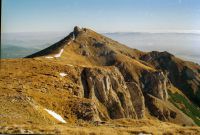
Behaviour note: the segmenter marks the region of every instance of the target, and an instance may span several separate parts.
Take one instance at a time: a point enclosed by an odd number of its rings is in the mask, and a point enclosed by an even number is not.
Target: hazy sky
[[[83,27],[88,27],[96,30],[99,32],[120,32],[143,31],[188,31],[200,31],[200,0],[2,0],[2,32],[29,32],[52,31],[68,31],[72,30],[73,26],[77,25]]]

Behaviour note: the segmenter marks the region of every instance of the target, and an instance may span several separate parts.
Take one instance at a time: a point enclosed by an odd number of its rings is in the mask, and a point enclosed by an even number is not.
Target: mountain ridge
[[[149,53],[130,48],[118,42],[97,33],[92,30],[85,28],[79,28],[76,26],[72,32],[60,41],[45,49],[21,59],[2,60],[2,69],[1,82],[2,96],[1,100],[9,103],[15,100],[24,105],[31,102],[26,98],[29,96],[32,104],[36,104],[42,108],[47,108],[59,113],[67,122],[73,123],[77,123],[81,120],[88,122],[103,121],[107,121],[126,118],[129,119],[143,119],[158,120],[188,126],[200,125],[199,93],[200,91],[200,66],[191,62],[184,61],[167,52],[160,52],[154,51]],[[27,112],[31,117],[35,117],[36,120],[32,119],[31,123],[38,123],[35,121],[41,119],[36,115],[30,114],[33,112],[29,110]],[[51,124],[52,120],[48,116],[44,121]],[[7,84],[13,82],[8,88],[4,87]],[[2,110],[10,110],[2,105]],[[16,123],[22,123],[29,120],[22,120]],[[188,110],[187,105],[193,106]],[[20,111],[20,115],[27,116]],[[8,123],[12,123],[12,121],[4,120]],[[179,98],[183,98],[184,102],[180,101]],[[16,107],[10,105],[11,109]],[[24,98],[20,98],[22,94]],[[13,77],[9,80],[7,79]],[[11,114],[11,112],[6,113]]]

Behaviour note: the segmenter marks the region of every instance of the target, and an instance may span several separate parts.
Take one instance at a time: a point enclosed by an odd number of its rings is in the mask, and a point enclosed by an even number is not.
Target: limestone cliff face
[[[167,85],[168,79],[166,75],[161,71],[156,71],[151,73],[147,72],[143,74],[141,83],[143,90],[144,93],[153,95],[154,96],[162,100],[167,101],[168,97],[167,87],[168,87]]]
[[[179,110],[174,107],[173,106],[168,100],[169,97],[168,92],[169,87],[171,87],[171,83],[169,81],[167,77],[167,74],[159,70],[152,72],[143,72],[141,79],[141,85],[145,99],[145,105],[148,110],[149,110],[150,114],[154,116],[163,121],[175,121],[173,122],[180,123],[190,125],[194,125],[194,122],[190,119],[183,113]],[[181,117],[181,121],[180,119]]]
[[[168,98],[168,94],[167,89],[169,87],[168,82],[167,74],[166,76],[162,71],[158,71],[150,72],[144,71],[142,74],[141,81],[141,85],[143,92],[143,93],[145,97],[145,105],[148,109],[152,115],[153,115],[161,120],[167,120],[167,119],[172,113],[175,118],[176,113],[172,111],[171,112],[168,108],[161,106],[159,108],[158,101],[160,101],[167,102]]]
[[[181,90],[185,94],[194,102],[198,105],[200,106],[200,82],[200,69],[199,65],[191,62],[187,62],[177,58],[169,53],[167,52],[157,52],[155,51],[151,52],[142,56],[140,59],[149,63],[157,69],[169,72],[168,77],[172,84]]]
[[[118,68],[113,66],[114,67],[100,68],[84,68],[81,72],[81,77],[82,91],[79,96],[90,100],[90,103],[87,103],[87,105],[83,104],[82,107],[77,107],[81,109],[76,109],[75,114],[77,114],[80,119],[89,120],[103,120],[125,118],[130,118],[139,119],[145,117],[145,109],[147,109],[151,115],[156,117],[161,120],[166,121],[173,121],[178,122],[181,116],[183,120],[182,123],[193,125],[195,124],[184,114],[177,109],[174,109],[173,105],[169,103],[168,98],[168,93],[167,91],[171,84],[170,84],[166,74],[161,71],[144,71],[141,73],[140,84],[133,81],[125,82],[123,74],[119,70]]]
[[[145,103],[143,94],[141,89],[137,83],[133,82],[126,82],[127,86],[131,96],[131,100],[136,112],[138,118],[144,118],[145,116]]]
[[[113,67],[112,69],[106,69],[108,70],[103,69],[89,68],[85,68],[82,72],[81,76],[84,92],[84,97],[87,98],[91,99],[96,100],[105,106],[109,114],[110,118],[114,119],[117,118],[137,118],[137,113],[136,115],[135,109],[131,101],[131,96],[129,92],[128,88],[121,74],[118,70],[118,69]]]

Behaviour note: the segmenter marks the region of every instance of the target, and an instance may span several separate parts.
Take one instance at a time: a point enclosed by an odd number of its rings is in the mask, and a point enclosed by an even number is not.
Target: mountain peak
[[[81,28],[77,26],[75,26],[73,32],[73,33],[76,37],[79,33],[83,32],[86,32],[87,28]]]
[[[81,28],[77,26],[75,26],[74,29],[73,33],[74,32],[75,33],[79,33],[81,30]]]
[[[76,36],[83,30],[77,26],[75,26],[73,32],[73,36],[77,37]]]

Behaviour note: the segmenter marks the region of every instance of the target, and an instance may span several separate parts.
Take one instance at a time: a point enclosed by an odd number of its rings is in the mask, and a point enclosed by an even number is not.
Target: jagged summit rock
[[[149,119],[153,120],[157,119],[182,125],[199,125],[199,112],[200,74],[200,66],[191,62],[184,61],[167,52],[144,52],[130,48],[118,42],[99,34],[92,30],[75,26],[73,31],[67,36],[56,43],[46,48],[23,59],[2,60],[1,67],[2,74],[0,76],[1,81],[0,89],[3,94],[0,98],[3,103],[9,103],[10,106],[3,106],[3,110],[17,109],[20,116],[26,118],[16,122],[23,123],[30,120],[33,124],[39,121],[46,123],[55,121],[51,118],[46,116],[41,109],[47,108],[59,113],[67,122],[76,122],[80,120],[89,121],[108,121],[112,119],[119,119],[123,118],[134,119]],[[6,119],[7,123],[12,123],[11,119]],[[20,106],[27,106],[26,111]],[[8,111],[8,116],[14,114]],[[42,113],[45,117],[39,115],[38,113]],[[3,87],[10,83],[9,87]],[[11,102],[16,105],[12,106]]]
[[[74,29],[74,31],[73,31],[75,35],[76,37],[80,31],[81,32],[82,29],[77,26],[75,26]]]

